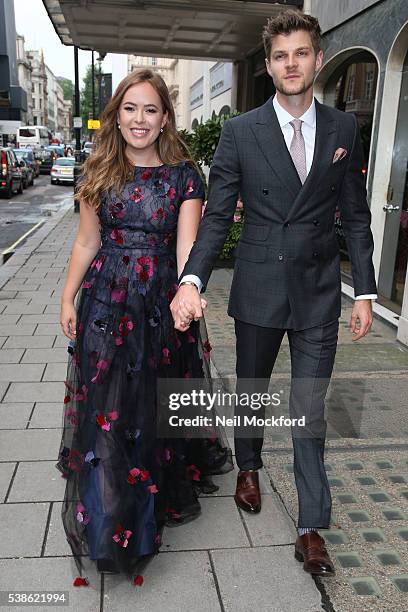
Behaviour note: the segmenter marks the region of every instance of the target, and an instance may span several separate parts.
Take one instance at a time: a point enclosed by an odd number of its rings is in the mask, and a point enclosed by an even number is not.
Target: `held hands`
[[[76,310],[73,302],[61,302],[60,320],[60,324],[63,332],[65,336],[72,340],[76,340]]]
[[[371,299],[364,299],[360,300],[356,300],[352,312],[350,323],[350,329],[353,335],[352,340],[353,342],[358,340],[365,336],[370,330],[373,322],[372,305]]]
[[[170,305],[170,309],[175,323],[174,327],[180,331],[187,331],[192,320],[198,321],[203,315],[203,311],[207,306],[207,301],[200,297],[198,290],[194,285],[181,285],[178,290]]]

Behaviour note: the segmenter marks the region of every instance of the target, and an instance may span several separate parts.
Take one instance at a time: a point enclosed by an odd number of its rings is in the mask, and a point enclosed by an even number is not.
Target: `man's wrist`
[[[191,285],[195,287],[198,291],[198,287],[196,283],[192,281],[181,281],[178,286],[179,287],[186,285]]]

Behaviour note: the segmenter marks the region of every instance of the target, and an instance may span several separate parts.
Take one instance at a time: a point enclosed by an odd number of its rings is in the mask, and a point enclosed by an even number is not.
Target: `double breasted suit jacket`
[[[377,293],[372,259],[373,240],[370,228],[371,215],[367,202],[362,166],[363,158],[358,126],[355,116],[321,104],[316,100],[316,135],[313,162],[306,180],[302,185],[284,140],[271,98],[263,106],[225,122],[210,172],[207,206],[187,263],[181,275],[196,274],[202,282],[204,292],[216,259],[223,245],[234,215],[238,193],[244,202],[245,218],[240,240],[235,251],[235,264],[228,309],[229,315],[245,322],[267,327],[305,329],[326,323],[339,317],[341,308],[341,286],[339,249],[335,229],[335,209],[339,206],[352,267],[355,295]],[[333,163],[335,153],[340,147],[348,152],[343,158]]]

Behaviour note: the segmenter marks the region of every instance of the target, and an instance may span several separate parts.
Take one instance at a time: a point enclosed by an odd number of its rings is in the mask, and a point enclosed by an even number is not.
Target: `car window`
[[[58,158],[54,163],[54,165],[63,166],[74,166],[75,164],[75,159],[73,158]]]

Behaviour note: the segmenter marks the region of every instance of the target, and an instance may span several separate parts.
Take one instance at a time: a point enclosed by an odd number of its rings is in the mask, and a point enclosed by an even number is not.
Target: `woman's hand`
[[[76,311],[75,306],[73,302],[61,302],[60,321],[61,327],[64,334],[67,337],[71,340],[76,340]]]

